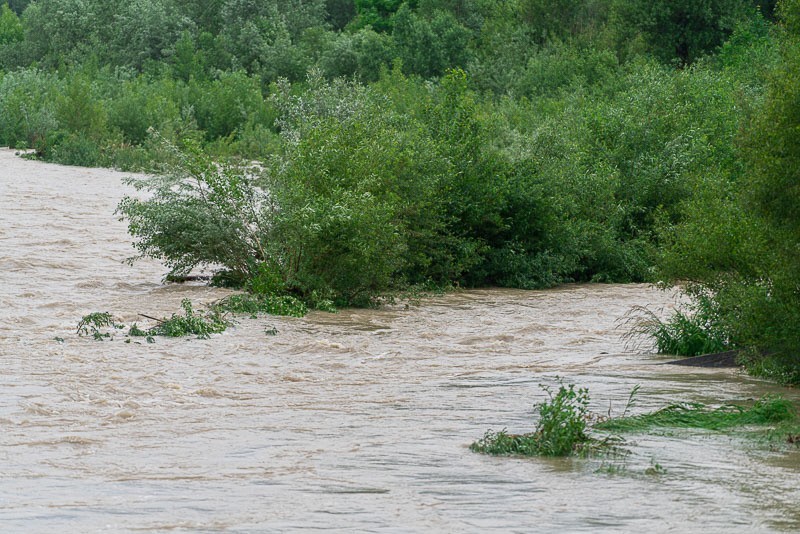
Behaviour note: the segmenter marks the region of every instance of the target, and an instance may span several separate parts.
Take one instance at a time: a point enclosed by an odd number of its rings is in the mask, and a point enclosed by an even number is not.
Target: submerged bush
[[[91,335],[96,341],[101,341],[104,339],[111,339],[112,335],[109,330],[119,329],[124,328],[116,323],[110,313],[106,312],[93,312],[82,317],[77,326],[76,333],[80,336],[87,336]]]
[[[584,388],[576,390],[574,385],[565,386],[561,384],[555,395],[550,388],[542,386],[550,398],[538,405],[539,419],[536,429],[531,433],[518,435],[508,434],[505,430],[498,432],[487,432],[484,437],[470,446],[471,451],[496,455],[514,454],[528,456],[566,456],[577,452],[591,441],[587,433],[588,407],[589,399],[588,390]]]
[[[126,342],[130,342],[130,337],[145,337],[149,343],[153,342],[153,336],[180,337],[195,335],[200,339],[208,338],[211,334],[224,332],[231,323],[222,314],[221,310],[212,308],[209,312],[201,313],[196,312],[188,299],[184,299],[181,303],[184,315],[174,314],[169,318],[160,320],[153,318],[157,322],[156,326],[143,330],[135,322],[128,330]],[[113,339],[115,331],[124,329],[125,325],[116,322],[108,312],[94,312],[83,317],[77,327],[77,335],[82,336],[91,336],[96,340]]]
[[[185,298],[181,303],[183,315],[174,314],[168,319],[159,321],[157,325],[145,331],[141,331],[135,324],[130,329],[130,336],[151,336],[182,337],[195,334],[199,339],[207,339],[211,334],[224,332],[230,324],[215,308],[204,314],[198,314],[193,308],[191,302]]]
[[[248,314],[252,317],[262,314],[276,315],[298,317],[303,317],[308,311],[306,304],[296,298],[289,295],[241,294],[236,294],[225,298],[215,305],[215,309],[221,311],[244,314]]]

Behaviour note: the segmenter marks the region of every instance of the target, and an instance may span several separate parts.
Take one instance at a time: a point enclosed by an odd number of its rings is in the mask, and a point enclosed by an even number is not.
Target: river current
[[[621,340],[623,316],[636,305],[666,314],[676,303],[676,295],[643,285],[575,285],[544,291],[497,290],[461,291],[375,310],[343,310],[335,314],[313,312],[304,318],[240,318],[237,326],[209,339],[157,339],[155,344],[95,340],[75,335],[76,322],[87,313],[104,310],[126,323],[178,312],[183,297],[200,307],[228,293],[205,285],[163,285],[164,266],[150,260],[124,263],[134,252],[124,224],[114,214],[116,204],[130,189],[121,184],[126,173],[25,161],[6,149],[0,150],[0,532],[305,532],[317,530],[348,532],[786,532],[800,530],[800,451],[775,450],[725,433],[682,431],[626,436],[627,457],[601,459],[529,459],[489,457],[472,453],[467,446],[490,429],[529,432],[535,423],[534,404],[547,398],[540,385],[556,387],[558,379],[590,389],[592,411],[603,414],[622,412],[633,386],[640,386],[632,412],[650,411],[677,401],[738,402],[776,391],[796,401],[799,393],[742,375],[738,370],[676,367]]]

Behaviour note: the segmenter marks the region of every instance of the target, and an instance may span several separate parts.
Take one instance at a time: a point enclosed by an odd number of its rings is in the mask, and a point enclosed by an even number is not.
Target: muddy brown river
[[[100,342],[75,336],[76,324],[83,314],[103,310],[126,322],[175,313],[184,297],[199,306],[224,296],[226,291],[197,285],[162,285],[163,267],[154,261],[124,264],[133,253],[124,223],[114,216],[115,205],[128,190],[121,183],[124,173],[24,161],[5,148],[0,157],[0,532],[304,532],[320,530],[347,532],[786,532],[800,530],[800,451],[774,450],[730,434],[701,431],[671,431],[627,436],[628,456],[608,459],[529,459],[489,457],[472,453],[467,446],[489,429],[525,432],[534,426],[534,404],[546,398],[539,384],[556,385],[557,377],[590,390],[593,411],[619,413],[634,386],[641,386],[633,412],[650,411],[675,401],[736,402],[778,391],[797,401],[798,394],[740,374],[736,369],[713,370],[660,365],[665,359],[625,346],[618,321],[635,305],[666,313],[677,297],[643,285],[580,285],[545,291],[492,290],[464,291],[385,309],[310,313],[306,318],[242,318],[236,327],[207,340],[158,338],[155,344]],[[658,463],[662,474],[646,474]]]

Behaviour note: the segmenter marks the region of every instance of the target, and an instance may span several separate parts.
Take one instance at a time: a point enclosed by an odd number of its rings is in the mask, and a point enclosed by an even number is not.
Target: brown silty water
[[[686,431],[627,436],[628,457],[612,459],[527,459],[490,457],[473,453],[467,447],[489,429],[526,432],[535,424],[533,404],[547,398],[539,385],[556,385],[556,376],[590,390],[594,412],[621,412],[633,386],[642,386],[633,413],[654,410],[674,401],[736,402],[778,391],[796,400],[797,394],[732,371],[659,365],[664,359],[625,348],[618,322],[634,305],[669,311],[676,297],[644,285],[569,286],[547,291],[485,290],[456,292],[405,307],[309,314],[306,318],[242,318],[237,327],[207,340],[159,339],[155,344],[94,341],[74,335],[81,315],[103,310],[130,324],[144,314],[169,317],[186,297],[198,306],[226,295],[224,289],[161,284],[165,269],[154,261],[122,262],[134,253],[125,226],[113,213],[126,188],[120,184],[124,173],[28,162],[3,149],[0,153],[0,424],[0,529],[4,532],[302,532],[312,530],[402,532],[467,532],[481,530],[511,532],[787,532],[800,528],[799,452],[775,450],[723,433]],[[667,471],[657,476],[644,474],[657,463]]]

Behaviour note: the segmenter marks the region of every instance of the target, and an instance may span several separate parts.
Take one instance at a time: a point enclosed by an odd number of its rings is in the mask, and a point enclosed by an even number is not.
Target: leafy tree
[[[467,61],[469,32],[455,20],[453,16],[445,12],[437,12],[433,19],[429,21],[413,13],[407,4],[403,4],[393,18],[394,24],[392,35],[395,43],[398,56],[402,61],[405,71],[427,77],[442,75],[446,69],[464,66]]]
[[[800,213],[797,206],[800,198],[800,91],[800,1],[785,0],[778,4],[783,23],[779,35],[781,60],[771,73],[765,100],[743,132],[740,141],[745,172],[739,179],[724,175],[708,180],[687,206],[687,218],[671,232],[672,242],[661,263],[662,272],[671,280],[689,280],[688,293],[711,303],[716,323],[733,345],[757,349],[761,355],[770,354],[769,360],[778,359],[793,381],[800,379],[800,330],[796,327],[800,319],[800,264],[797,260],[797,251],[800,246]]]
[[[24,36],[22,25],[17,15],[9,8],[8,4],[3,4],[0,8],[0,47],[7,44],[17,42],[22,40]]]
[[[604,0],[519,0],[518,15],[528,31],[536,42],[542,44],[554,39],[561,40],[587,33],[603,25],[609,8],[609,2]]]
[[[353,19],[356,15],[355,0],[326,0],[326,20],[331,25],[334,30],[340,30],[345,28]]]
[[[148,61],[159,61],[174,54],[174,44],[184,30],[191,28],[192,24],[189,19],[181,15],[172,2],[161,0],[132,0],[118,5],[114,11],[111,20],[113,31],[109,31],[107,39],[111,61],[115,64],[131,66],[140,70]]]
[[[681,65],[689,64],[718,48],[734,30],[738,22],[752,15],[753,11],[750,2],[743,0],[616,0],[613,5],[613,16],[619,36],[624,40],[631,39],[629,27],[640,33],[650,52],[663,61],[668,62],[676,61]]]
[[[41,0],[31,4],[24,12],[23,17],[25,32],[25,48],[31,61],[39,61],[48,66],[55,66],[62,62],[77,63],[81,57],[106,50],[107,44],[102,42],[97,32],[98,28],[111,26],[111,19],[96,0]]]
[[[223,2],[219,0],[172,0],[179,10],[181,14],[191,20],[193,24],[197,29],[198,33],[205,31],[215,34],[220,31],[222,22],[221,13]]]
[[[355,7],[357,16],[353,23],[355,28],[362,28],[368,26],[379,32],[390,32],[394,25],[393,16],[400,8],[404,4],[411,8],[416,7],[416,0],[411,0],[410,2],[402,0],[355,0]]]
[[[308,31],[325,26],[325,0],[303,1],[299,0],[285,1],[226,0],[221,10],[223,25],[221,32],[225,45],[232,56],[236,66],[252,73],[261,73],[265,81],[273,81],[279,77],[286,77],[290,79],[301,79],[313,61],[300,44],[303,37]]]
[[[9,5],[10,9],[14,11],[17,15],[21,15],[31,2],[31,0],[10,0],[6,3]]]

